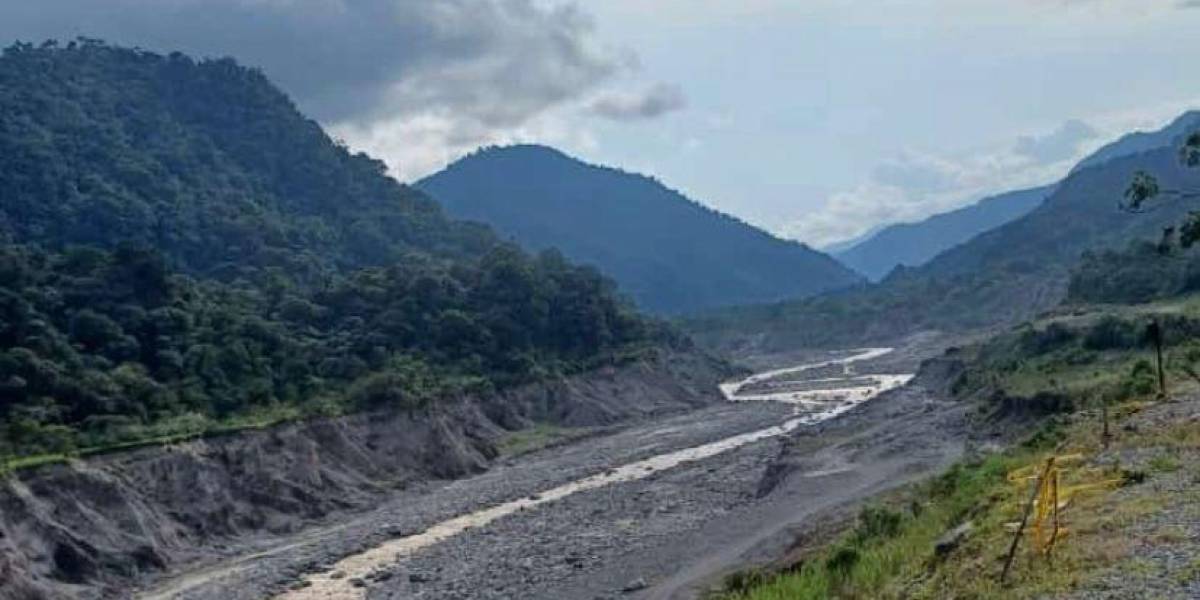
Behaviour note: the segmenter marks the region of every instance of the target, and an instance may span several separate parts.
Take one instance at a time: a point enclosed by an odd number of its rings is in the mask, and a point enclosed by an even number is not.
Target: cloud
[[[414,176],[434,162],[430,158],[542,127],[535,122],[554,112],[573,108],[582,112],[592,102],[610,118],[651,118],[681,105],[682,95],[677,89],[657,85],[641,95],[600,100],[612,79],[636,71],[635,56],[600,43],[591,17],[573,4],[551,4],[536,0],[109,0],[43,0],[0,3],[0,42],[83,36],[162,51],[179,50],[199,56],[232,56],[242,63],[260,67],[296,99],[301,107],[351,142],[378,138],[376,124],[410,135],[412,144],[388,144],[402,151],[383,156],[401,176]]]
[[[1066,122],[1056,130],[1044,136],[1022,136],[1018,138],[1014,150],[1017,154],[1031,159],[1039,163],[1045,164],[1058,162],[1076,156],[1081,144],[1097,137],[1099,133],[1088,124],[1075,118]]]
[[[1184,9],[1200,8],[1200,0],[1179,0],[1175,5],[1177,8]]]
[[[1075,162],[1092,150],[1101,137],[1100,133],[1083,121],[1073,119],[1044,134],[1019,136],[1014,142],[1000,143],[971,152],[945,156],[908,149],[875,167],[867,181],[850,189],[833,193],[820,207],[784,225],[781,233],[819,247],[857,236],[880,224],[916,221],[935,214],[952,210],[990,195],[1048,183],[1062,177]]]
[[[874,169],[871,179],[882,185],[925,192],[937,192],[952,188],[956,185],[959,174],[959,170],[955,164],[935,156],[917,153],[912,151],[905,151],[897,158],[885,161]]]
[[[653,118],[684,108],[686,100],[682,90],[677,86],[659,83],[638,92],[617,92],[602,96],[592,103],[591,109],[594,114],[613,120],[624,121]]]

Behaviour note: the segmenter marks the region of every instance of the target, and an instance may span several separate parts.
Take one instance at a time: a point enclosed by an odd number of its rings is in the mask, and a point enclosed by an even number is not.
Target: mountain
[[[443,204],[450,215],[485,222],[532,251],[555,247],[573,260],[593,265],[614,278],[639,306],[660,313],[684,313],[721,306],[802,297],[855,284],[859,277],[826,255],[797,242],[785,241],[691,200],[648,177],[584,163],[551,148],[529,145],[482,149],[415,184]]]
[[[591,268],[573,265],[553,251],[532,257],[482,226],[453,221],[427,196],[386,176],[383,163],[337,145],[261,74],[227,59],[198,61],[84,41],[67,44],[14,45],[0,55],[0,468],[8,456],[67,452],[307,416],[390,408],[415,409],[444,398],[612,364],[650,348],[670,348],[686,342],[661,323],[641,317],[617,295],[614,284]]]
[[[1073,168],[1073,172],[1099,165],[1119,157],[1141,153],[1176,144],[1180,138],[1200,127],[1200,111],[1188,111],[1178,117],[1161,129],[1149,132],[1131,132],[1100,148],[1081,161]]]
[[[941,252],[966,241],[978,234],[1018,218],[1037,207],[1054,190],[1054,186],[1043,186],[991,196],[966,207],[933,216],[919,222],[890,225],[877,232],[869,238],[835,254],[841,262],[876,281],[882,278],[898,265],[915,266],[923,264]]]
[[[685,327],[709,346],[731,348],[753,342],[761,350],[779,350],[805,346],[856,344],[888,339],[925,329],[972,329],[1020,321],[1057,305],[1067,297],[1068,286],[1085,284],[1093,289],[1072,291],[1078,297],[1117,297],[1112,290],[1095,289],[1113,274],[1105,274],[1104,260],[1112,261],[1123,279],[1146,289],[1126,291],[1128,297],[1143,298],[1160,294],[1163,286],[1190,290],[1190,282],[1178,282],[1178,269],[1171,269],[1173,281],[1157,286],[1129,277],[1127,272],[1138,260],[1111,253],[1134,244],[1156,243],[1165,227],[1174,226],[1196,207],[1186,201],[1156,200],[1155,209],[1135,215],[1118,208],[1133,174],[1139,171],[1154,173],[1163,189],[1200,189],[1200,170],[1183,167],[1175,144],[1137,153],[1120,155],[1073,171],[1035,210],[941,253],[921,266],[897,268],[880,282],[813,299],[718,311],[691,319]],[[1077,274],[1083,256],[1085,273]]]
[[[858,236],[827,244],[819,248],[822,252],[835,256],[869,239],[887,226],[883,224],[872,227]]]
[[[1056,187],[1051,185],[1031,189],[1015,191],[989,197],[962,208],[933,216],[919,222],[891,225],[845,248],[830,251],[843,263],[877,281],[889,273],[897,265],[920,266],[940,253],[966,241],[978,234],[1017,219],[1036,208]],[[1142,153],[1173,145],[1183,135],[1200,127],[1200,111],[1188,111],[1159,130],[1148,132],[1132,132],[1100,148],[1082,160],[1072,169],[1073,173],[1126,156]]]

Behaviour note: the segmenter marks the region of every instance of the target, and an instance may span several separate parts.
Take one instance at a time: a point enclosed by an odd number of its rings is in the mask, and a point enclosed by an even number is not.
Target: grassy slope
[[[729,600],[771,600],[815,598],[934,598],[1117,597],[1141,590],[1156,590],[1161,597],[1186,597],[1200,591],[1200,544],[1195,531],[1200,518],[1200,391],[1183,369],[1194,349],[1185,338],[1167,339],[1169,378],[1173,393],[1167,401],[1157,401],[1143,365],[1148,352],[1137,341],[1127,348],[1090,349],[1100,336],[1094,333],[1105,316],[1139,324],[1149,314],[1200,317],[1200,299],[1192,298],[1139,307],[1111,307],[1054,316],[961,352],[970,366],[958,393],[975,398],[993,415],[1002,409],[996,398],[1033,398],[1038,392],[1064,396],[1075,410],[1028,425],[1028,441],[1014,448],[956,466],[944,475],[881,500],[880,506],[865,511],[855,527],[809,554],[807,560],[781,575],[742,574],[730,580]],[[1029,484],[1012,484],[1006,475],[1015,468],[1038,464],[1052,453],[1083,453],[1085,463],[1065,472],[1063,486],[1108,480],[1122,481],[1112,487],[1091,489],[1074,496],[1063,514],[1068,533],[1055,550],[1052,562],[1036,558],[1024,539],[1008,585],[1001,586],[997,578],[1012,535],[1007,524],[1018,521]],[[935,541],[943,534],[969,519],[974,528],[963,544],[942,559],[934,555]],[[1099,398],[1109,398],[1113,437],[1108,450],[1101,447]],[[1072,338],[1058,334],[1057,343],[1036,345],[1036,334],[1056,323],[1077,334]],[[1035,412],[1041,405],[1031,400],[1028,408]]]

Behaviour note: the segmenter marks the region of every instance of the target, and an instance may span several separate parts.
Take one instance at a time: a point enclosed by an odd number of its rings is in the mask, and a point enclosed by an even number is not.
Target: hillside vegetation
[[[593,265],[612,276],[640,307],[660,313],[687,313],[716,307],[797,298],[853,285],[862,279],[830,257],[793,241],[786,241],[695,202],[648,177],[584,163],[541,145],[482,149],[417,184],[445,206],[450,215],[487,223],[532,251],[556,247],[573,260]]]
[[[1132,214],[1120,208],[1124,192],[1136,171],[1154,172],[1164,189],[1195,189],[1200,187],[1200,173],[1179,163],[1177,147],[1162,147],[1144,153],[1125,156],[1073,172],[1038,208],[1021,218],[981,234],[941,254],[919,267],[898,269],[878,284],[817,298],[715,312],[686,321],[685,326],[707,344],[727,349],[751,345],[761,350],[774,351],[804,346],[859,344],[871,339],[885,340],[923,329],[960,330],[1016,323],[1058,305],[1066,298],[1073,272],[1086,251],[1097,253],[1082,268],[1095,266],[1096,258],[1127,248],[1131,242],[1154,243],[1160,240],[1164,227],[1174,226],[1193,208],[1186,202],[1165,202],[1142,214]]]
[[[777,572],[750,571],[729,578],[724,595],[729,600],[851,598],[1125,598],[1146,593],[1163,598],[1193,598],[1200,589],[1200,570],[1196,564],[1195,503],[1200,496],[1200,392],[1194,366],[1200,358],[1200,305],[1191,297],[1146,306],[1082,309],[1030,323],[975,345],[950,351],[944,359],[963,365],[952,392],[963,402],[974,403],[981,428],[1006,431],[1020,442],[1005,450],[973,456],[939,476],[879,499],[838,532],[804,548],[802,561]],[[1033,524],[1026,529],[1007,580],[1001,581],[1004,560],[1030,494],[1031,481],[1009,477],[1019,471],[1036,474],[1051,454],[1063,457],[1061,518],[1063,531],[1049,558],[1033,549]],[[1157,318],[1165,333],[1169,395],[1159,398],[1152,343],[1145,335],[1146,325]],[[1107,440],[1104,436],[1105,409],[1110,420]]]
[[[412,408],[457,392],[508,385],[619,361],[651,347],[685,343],[661,325],[640,317],[594,269],[570,264],[553,251],[535,257],[499,240],[485,227],[451,221],[424,195],[385,176],[382,163],[337,145],[258,72],[225,59],[197,62],[178,54],[163,56],[85,40],[67,45],[13,46],[0,57],[0,386],[0,457],[64,452],[270,422],[304,415],[384,408]]]
[[[962,208],[930,217],[918,222],[889,225],[865,240],[834,254],[837,259],[875,281],[881,279],[898,265],[913,267],[922,265],[940,253],[968,240],[977,235],[1021,217],[1039,206],[1054,190],[1054,186],[1044,186],[1011,192],[989,197]]]
[[[1055,184],[1041,187],[1004,193],[988,197],[962,208],[935,215],[919,222],[890,225],[851,244],[840,247],[834,254],[841,261],[876,281],[888,274],[897,265],[920,266],[941,253],[982,233],[1014,220],[1030,212],[1055,190]],[[1101,166],[1110,161],[1177,145],[1179,139],[1200,126],[1200,112],[1189,111],[1159,130],[1129,133],[1096,150],[1076,164],[1072,172]]]

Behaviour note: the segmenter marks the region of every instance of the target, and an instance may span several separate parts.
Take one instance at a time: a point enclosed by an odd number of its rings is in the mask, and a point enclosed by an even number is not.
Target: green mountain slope
[[[1023,216],[1041,204],[1047,196],[1053,192],[1055,186],[1043,186],[988,197],[974,204],[952,211],[932,216],[919,222],[891,225],[849,248],[834,254],[841,262],[874,280],[879,280],[898,265],[919,266],[943,251],[968,240],[978,234]]]
[[[874,280],[880,280],[897,265],[918,266],[983,232],[993,229],[1029,213],[1054,191],[1054,185],[994,195],[960,209],[932,216],[920,222],[892,225],[833,253],[839,260]],[[1104,164],[1112,160],[1143,153],[1170,146],[1186,133],[1200,126],[1200,112],[1189,111],[1156,131],[1129,133],[1093,152],[1074,167],[1072,173]]]
[[[810,345],[860,344],[873,339],[887,339],[924,329],[960,329],[982,327],[1025,319],[1060,303],[1066,296],[1071,274],[1084,252],[1124,248],[1134,241],[1157,242],[1164,227],[1174,225],[1195,205],[1165,202],[1145,214],[1130,214],[1117,207],[1134,172],[1142,169],[1156,174],[1165,189],[1194,189],[1200,186],[1200,173],[1180,165],[1176,148],[1170,146],[1113,159],[1073,172],[1038,208],[1021,218],[977,236],[967,242],[942,253],[921,267],[897,269],[880,283],[804,301],[741,308],[709,314],[686,324],[704,342],[717,346],[737,346],[751,339],[774,350]]]
[[[485,149],[416,184],[440,202],[453,216],[485,222],[531,250],[558,247],[571,259],[592,264],[613,277],[643,308],[664,313],[681,313],[727,305],[771,301],[805,296],[854,284],[860,278],[829,257],[798,243],[779,239],[745,223],[705,207],[647,177],[583,163],[552,149],[536,145]]]
[[[428,197],[385,176],[382,163],[338,146],[259,73],[228,60],[202,61],[88,43],[9,47],[0,59],[0,456],[56,452],[303,416],[390,407],[415,407],[463,390],[492,388],[615,362],[649,347],[683,342],[660,325],[637,315],[596,270],[570,264],[554,251],[533,257],[499,240],[485,227],[451,221]]]

